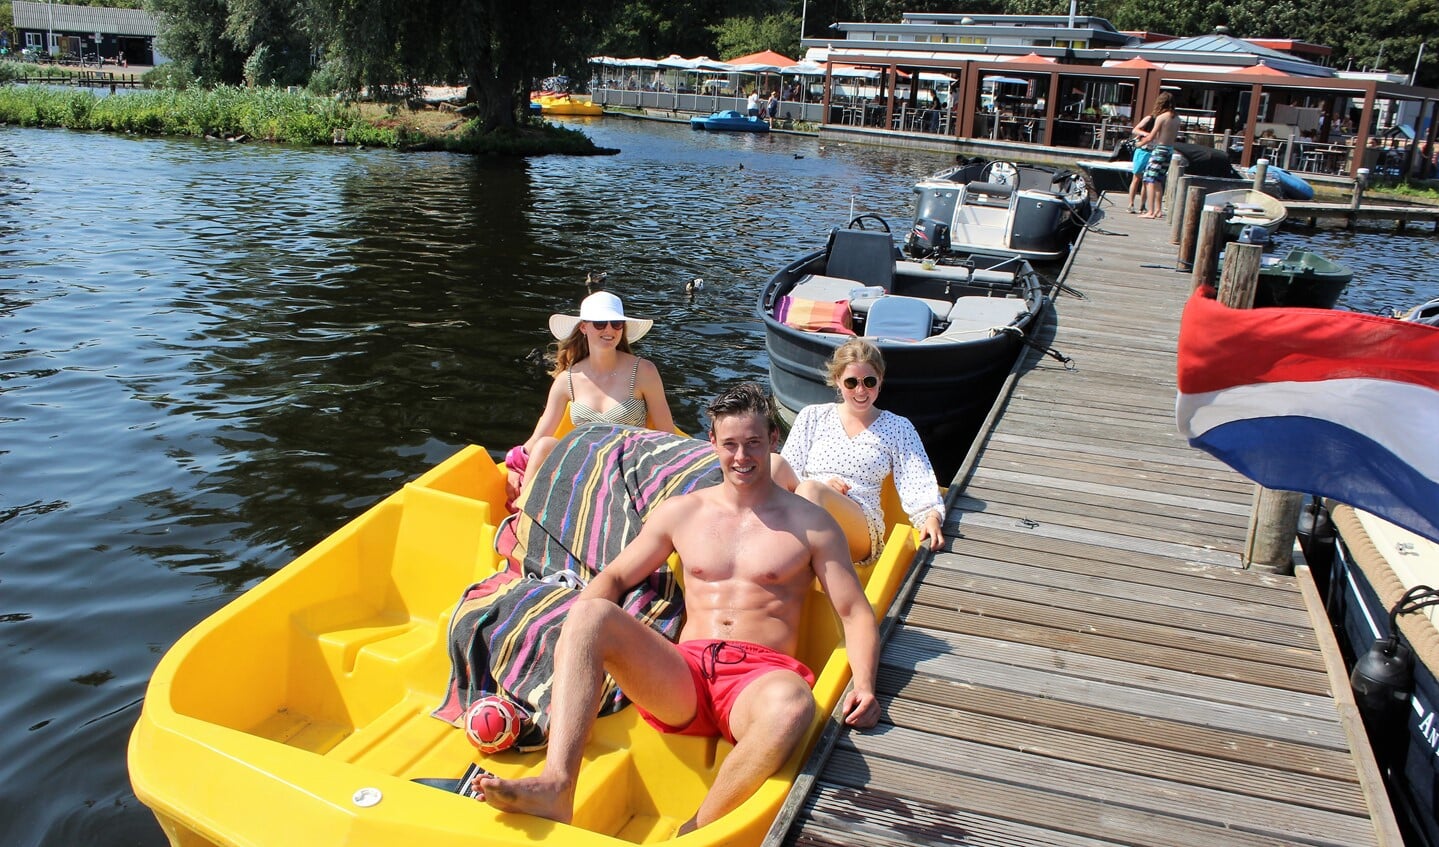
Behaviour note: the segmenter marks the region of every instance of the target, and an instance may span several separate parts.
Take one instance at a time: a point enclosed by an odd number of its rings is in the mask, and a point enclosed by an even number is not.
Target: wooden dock
[[[1435,233],[1439,233],[1439,205],[1402,205],[1362,204],[1356,208],[1350,203],[1330,203],[1286,201],[1285,205],[1291,220],[1307,220],[1310,227],[1316,226],[1319,220],[1344,220],[1351,229],[1357,222],[1395,222],[1397,231],[1403,231],[1411,223],[1433,223]]]
[[[1085,299],[1060,293],[1044,340],[1074,360],[1073,370],[1031,352],[983,443],[951,488],[946,548],[921,567],[884,646],[879,682],[885,717],[869,732],[836,730],[827,756],[816,756],[765,844],[895,847],[918,845],[1223,847],[1227,845],[1401,845],[1319,599],[1308,580],[1239,568],[1254,486],[1181,440],[1174,423],[1176,336],[1180,312],[1189,292],[1188,276],[1140,266],[1172,260],[1168,222],[1145,221],[1105,203],[1108,217],[1084,237],[1063,281]]]

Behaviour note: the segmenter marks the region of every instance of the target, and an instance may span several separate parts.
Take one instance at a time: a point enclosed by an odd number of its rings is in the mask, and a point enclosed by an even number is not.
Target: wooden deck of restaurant
[[[864,732],[839,731],[827,757],[815,757],[766,845],[1002,845],[1216,847],[1223,845],[1401,845],[1317,596],[1308,580],[1239,568],[1254,486],[1181,440],[1174,423],[1176,335],[1189,276],[1139,266],[1172,262],[1168,223],[1141,220],[1108,203],[1099,231],[1086,233],[1063,282],[1086,297],[1059,294],[1048,342],[1074,361],[1073,371],[1031,352],[957,496],[952,489],[947,544],[922,570],[885,643],[879,682],[885,713],[879,728]]]

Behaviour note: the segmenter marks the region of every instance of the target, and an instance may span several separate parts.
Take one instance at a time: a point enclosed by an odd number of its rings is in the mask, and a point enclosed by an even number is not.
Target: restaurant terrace
[[[1326,65],[1328,48],[1288,39],[1239,39],[1222,30],[1203,36],[1159,39],[1118,31],[1105,19],[1080,16],[979,15],[907,12],[899,23],[842,23],[833,25],[834,39],[804,39],[805,59],[791,62],[773,53],[768,63],[745,56],[731,63],[674,56],[659,60],[595,57],[591,87],[597,103],[694,115],[743,107],[749,90],[780,93],[779,124],[818,124],[821,136],[982,154],[1022,147],[1042,155],[1106,159],[1163,90],[1174,95],[1184,140],[1226,150],[1237,165],[1248,166],[1261,157],[1310,178],[1349,181],[1362,167],[1379,176],[1429,176],[1434,166],[1439,90],[1411,85],[1403,74],[1340,72]]]

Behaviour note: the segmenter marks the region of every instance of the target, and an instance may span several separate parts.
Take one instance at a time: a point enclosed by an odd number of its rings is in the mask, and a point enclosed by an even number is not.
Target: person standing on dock
[[[747,113],[750,118],[757,118],[759,115],[759,96],[757,88],[751,91],[747,98]]]
[[[1136,143],[1141,146],[1153,146],[1143,177],[1143,198],[1147,211],[1141,217],[1158,220],[1163,217],[1162,200],[1167,173],[1179,127],[1176,121],[1172,95],[1162,90],[1156,98],[1152,113],[1153,121],[1149,131],[1139,133]]]

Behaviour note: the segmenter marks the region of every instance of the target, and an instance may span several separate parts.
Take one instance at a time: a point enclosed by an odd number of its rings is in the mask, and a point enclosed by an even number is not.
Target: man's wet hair
[[[752,382],[744,382],[733,386],[722,392],[710,401],[707,407],[711,430],[720,418],[746,414],[759,414],[765,418],[770,432],[776,432],[779,426],[775,406],[768,392],[759,384]]]

